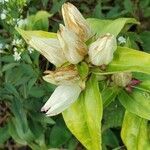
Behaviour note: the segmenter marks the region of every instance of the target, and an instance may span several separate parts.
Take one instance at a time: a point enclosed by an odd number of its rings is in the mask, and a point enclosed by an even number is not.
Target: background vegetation
[[[55,68],[46,59],[30,47],[28,47],[18,34],[15,29],[16,26],[22,27],[29,30],[42,30],[56,32],[58,28],[58,24],[62,22],[61,9],[61,5],[68,0],[2,0],[0,2],[0,149],[17,150],[29,149],[38,150],[45,150],[53,148],[58,148],[73,150],[83,150],[82,146],[66,127],[61,115],[56,116],[51,118],[44,115],[40,111],[41,106],[44,104],[54,90],[55,86],[47,83],[42,78],[42,71]],[[148,52],[150,52],[150,33],[149,29],[150,19],[149,21],[150,13],[150,0],[89,0],[69,0],[72,3],[81,11],[86,18],[91,17],[105,19],[113,19],[121,17],[134,17],[142,24],[133,26],[127,33],[121,33],[126,39],[130,47]],[[105,110],[102,129],[103,135],[103,142],[107,149],[113,150],[125,149],[120,137],[120,127],[122,123],[122,119],[124,114],[124,109],[117,100],[115,103],[109,105]]]

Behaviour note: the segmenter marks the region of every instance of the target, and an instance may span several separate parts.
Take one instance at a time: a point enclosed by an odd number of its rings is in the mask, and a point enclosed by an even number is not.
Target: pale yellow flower
[[[88,53],[90,61],[93,65],[99,66],[105,64],[105,65],[109,64],[112,60],[113,58],[113,54],[117,47],[117,44],[115,36],[112,35],[108,33],[100,37],[94,42],[90,44]]]
[[[60,25],[60,28],[57,34],[58,38],[64,54],[66,58],[70,63],[75,64],[79,63],[80,61],[84,59],[84,57],[87,53],[87,47],[85,43],[80,39],[78,35],[71,30],[66,27],[62,25]]]
[[[42,108],[41,111],[45,111],[47,116],[52,116],[56,115],[60,113],[70,106],[71,104],[77,100],[81,92],[81,89],[79,85],[77,84],[72,84],[68,85],[59,85],[52,94],[51,96]]]
[[[79,11],[73,4],[69,3],[65,3],[64,5],[63,3],[62,9],[62,13],[65,26],[74,32],[84,41],[88,40],[91,37],[92,33],[91,35],[91,30],[89,25],[82,15]]]

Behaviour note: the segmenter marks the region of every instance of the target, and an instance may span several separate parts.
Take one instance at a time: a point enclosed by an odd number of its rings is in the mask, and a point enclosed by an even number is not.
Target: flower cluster
[[[21,14],[23,10],[23,8],[26,4],[26,1],[22,0],[20,1],[15,1],[17,2],[14,1],[4,0],[0,0],[1,9],[0,12],[0,19],[9,25],[13,26],[17,26],[21,27],[22,25],[26,24],[26,19],[21,19],[24,17]],[[18,12],[16,16],[16,14],[15,9]],[[19,7],[16,7],[16,5],[17,5]],[[18,4],[15,3],[18,2],[16,3]]]
[[[85,85],[78,72],[76,65],[77,64],[82,61],[87,61],[93,65],[97,66],[106,65],[110,63],[113,58],[113,54],[117,47],[117,44],[115,36],[108,33],[101,36],[96,39],[96,41],[89,24],[87,22],[77,8],[73,5],[69,3],[65,3],[62,7],[62,12],[64,23],[64,25],[60,24],[60,27],[57,33],[57,38],[47,38],[32,36],[31,39],[26,39],[25,34],[24,37],[22,32],[21,34],[29,44],[31,46],[41,53],[44,56],[52,63],[58,68],[54,71],[46,71],[46,75],[42,78],[48,82],[58,85],[54,92],[46,103],[41,110],[46,112],[47,116],[52,116],[60,113],[72,104],[79,96]],[[91,41],[90,43],[87,41]]]

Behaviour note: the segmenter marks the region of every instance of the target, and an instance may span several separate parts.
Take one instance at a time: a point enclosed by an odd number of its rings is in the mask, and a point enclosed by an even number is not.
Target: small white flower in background
[[[3,44],[1,42],[0,44],[0,49],[4,48],[3,47]]]
[[[109,64],[112,60],[113,58],[113,54],[117,47],[117,44],[115,36],[114,36],[109,33],[106,34],[100,37],[94,42],[89,46],[89,51],[88,51],[90,62],[95,65],[98,66],[105,64],[105,65]]]
[[[77,100],[81,92],[81,89],[79,85],[77,84],[72,84],[70,85],[62,85],[58,86],[52,94],[51,96],[42,108],[41,111],[47,112],[46,113],[47,116],[52,116],[56,115],[60,113],[70,106],[71,104]]]
[[[16,46],[15,48],[14,46],[13,51],[16,52],[17,50]]]
[[[1,18],[2,20],[6,19],[6,14],[4,13],[1,14]]]
[[[23,40],[21,39],[17,39],[16,41],[16,45],[21,45],[23,42]]]
[[[20,57],[21,53],[20,52],[18,53],[15,49],[14,51],[14,55],[13,56],[15,61],[19,61],[21,59],[21,55]]]
[[[31,47],[28,47],[27,49],[31,55],[31,53],[35,50]]]
[[[118,40],[119,44],[125,44],[126,43],[126,39],[122,36],[118,37]]]
[[[17,45],[18,46],[22,44],[23,44],[23,40],[21,39],[15,39],[12,41],[12,45]]]

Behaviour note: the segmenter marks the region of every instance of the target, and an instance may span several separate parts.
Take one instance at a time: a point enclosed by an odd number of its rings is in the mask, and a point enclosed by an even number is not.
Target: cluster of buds
[[[92,39],[93,35],[92,31],[89,25],[77,8],[73,5],[69,3],[65,3],[62,7],[62,12],[64,23],[64,25],[60,24],[60,27],[57,33],[57,38],[52,38],[32,36],[28,39],[24,32],[19,32],[25,39],[29,44],[31,46],[42,54],[44,57],[58,68],[54,71],[46,71],[47,75],[44,76],[43,79],[50,83],[58,85],[58,86],[50,98],[42,108],[42,111],[46,111],[47,116],[52,116],[57,114],[63,111],[73,103],[78,97],[80,93],[84,88],[82,81],[78,72],[76,69],[76,64],[88,58],[88,59],[91,64],[96,66],[107,65],[111,62],[113,58],[113,54],[117,47],[117,44],[115,36],[107,33],[97,38],[97,40],[88,44],[86,44],[89,39]],[[63,68],[64,64],[69,64],[69,66]]]

